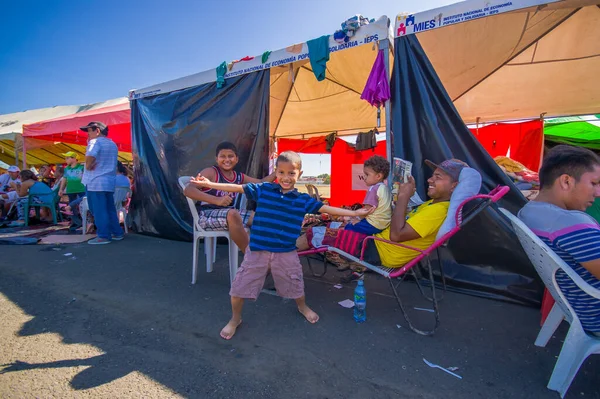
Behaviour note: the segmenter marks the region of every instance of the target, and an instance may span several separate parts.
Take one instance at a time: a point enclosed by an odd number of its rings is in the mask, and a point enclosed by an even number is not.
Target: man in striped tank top
[[[234,207],[238,204],[238,193],[232,193],[198,186],[192,183],[185,188],[184,194],[197,202],[196,206],[198,210],[201,228],[208,230],[228,230],[232,239],[243,253],[247,247],[250,240],[244,228],[252,225],[253,211],[239,210]],[[203,169],[198,175],[206,178],[212,182],[227,184],[241,184],[267,182],[272,182],[275,178],[275,173],[261,180],[256,179],[234,170],[239,160],[236,146],[230,142],[221,142],[216,149],[216,165]]]
[[[600,157],[586,149],[561,145],[554,148],[544,160],[540,173],[540,192],[535,201],[529,202],[519,213],[519,218],[580,276],[593,287],[600,289],[600,227],[595,220],[584,212],[600,194]],[[588,333],[600,336],[600,301],[588,295],[582,290],[563,272],[559,270],[556,274],[556,280],[560,288],[579,318],[583,327]]]

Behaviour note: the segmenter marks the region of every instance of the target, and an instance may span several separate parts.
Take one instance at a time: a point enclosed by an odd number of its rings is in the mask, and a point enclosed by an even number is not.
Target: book
[[[397,200],[398,196],[398,192],[400,183],[404,183],[408,182],[410,176],[412,171],[412,163],[408,161],[404,160],[400,158],[394,157],[392,167],[392,194],[394,204]]]

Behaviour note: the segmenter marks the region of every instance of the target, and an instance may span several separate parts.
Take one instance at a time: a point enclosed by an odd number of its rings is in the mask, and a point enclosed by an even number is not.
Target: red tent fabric
[[[89,110],[66,116],[39,122],[27,125],[23,125],[23,136],[37,139],[67,143],[85,145],[87,141],[87,134],[78,128],[84,126],[93,121],[99,121],[105,123],[109,128],[109,137],[117,144],[119,151],[131,152],[131,130],[130,119],[131,121],[129,102],[117,105]]]
[[[473,134],[492,157],[503,156],[508,156],[512,159],[521,163],[532,171],[539,172],[543,154],[543,124],[541,120],[537,120],[528,122],[511,124],[507,123],[499,123],[483,127],[478,129],[470,129]]]
[[[362,172],[362,166],[367,159],[374,155],[378,155],[386,157],[386,141],[378,142],[374,149],[359,151],[342,139],[337,138],[331,152],[331,193],[330,204],[334,206],[351,205],[355,203],[362,203],[366,193],[366,189],[355,189],[360,183]],[[314,154],[327,154],[325,137],[318,137],[307,140],[293,139],[282,139],[278,140],[277,147],[279,153],[290,150],[301,153]]]

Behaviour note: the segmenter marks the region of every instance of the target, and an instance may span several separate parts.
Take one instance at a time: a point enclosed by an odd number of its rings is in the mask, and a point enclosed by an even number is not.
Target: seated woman
[[[59,196],[60,195],[61,185],[63,181],[64,180],[65,180],[64,176],[65,168],[62,166],[57,166],[55,173],[55,180],[51,188],[52,188],[53,191],[59,191]]]
[[[24,170],[20,172],[21,183],[12,182],[11,186],[15,191],[19,197],[16,204],[17,209],[18,219],[10,224],[9,227],[19,227],[25,225],[24,218],[25,220],[24,205],[28,202],[29,198],[29,189],[38,181],[35,175],[32,171],[28,170]],[[36,195],[31,199],[36,203],[43,203]]]
[[[450,203],[451,195],[457,186],[461,170],[468,166],[464,162],[454,159],[449,159],[437,165],[427,160],[426,164],[434,170],[433,176],[428,181],[428,189],[427,194],[430,199],[411,211],[407,211],[410,198],[414,195],[416,189],[414,179],[411,177],[408,183],[400,184],[397,201],[393,212],[390,226],[375,236],[382,239],[403,244],[420,249],[425,249],[432,245],[435,241],[438,231],[446,219]],[[364,253],[364,260],[373,265],[380,265],[393,268],[400,267],[417,257],[419,253],[413,250],[396,246],[377,240],[369,240]],[[361,279],[364,273],[364,268],[360,267],[343,278],[343,283]]]

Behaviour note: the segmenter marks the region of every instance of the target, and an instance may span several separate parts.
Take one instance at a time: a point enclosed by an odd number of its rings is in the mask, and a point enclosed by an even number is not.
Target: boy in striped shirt
[[[328,206],[304,193],[299,193],[295,186],[302,173],[302,160],[296,152],[286,151],[279,155],[276,164],[277,183],[220,184],[213,182],[202,176],[192,180],[195,185],[230,192],[245,193],[248,198],[257,201],[257,206],[251,230],[249,248],[246,249],[244,259],[234,279],[230,292],[232,308],[232,317],[228,324],[221,330],[221,337],[228,340],[232,338],[242,321],[241,316],[244,299],[257,299],[262,288],[268,271],[271,270],[277,291],[280,296],[295,299],[299,312],[311,323],[316,323],[320,317],[307,306],[305,299],[302,267],[296,249],[296,240],[301,232],[301,227],[305,214],[318,212],[341,216],[351,216],[366,217],[373,209],[361,209],[354,211]]]
[[[519,218],[577,273],[589,284],[600,290],[600,227],[594,219],[585,213],[586,209],[592,205],[596,197],[600,197],[600,159],[592,152],[586,149],[561,145],[554,148],[544,160],[540,173],[540,192],[535,201],[529,202],[519,213]],[[600,301],[581,290],[562,270],[556,272],[556,280],[561,290],[581,321],[583,328],[589,333],[600,336]]]

